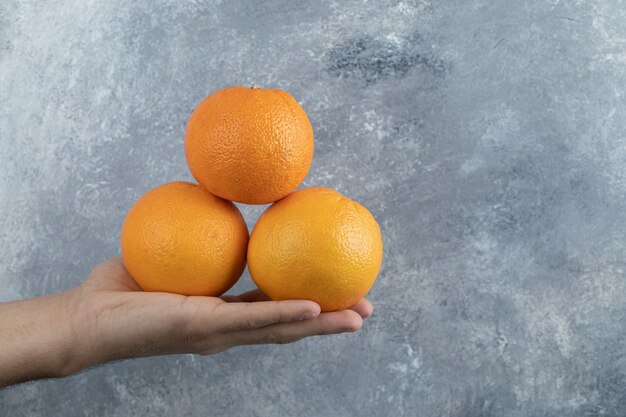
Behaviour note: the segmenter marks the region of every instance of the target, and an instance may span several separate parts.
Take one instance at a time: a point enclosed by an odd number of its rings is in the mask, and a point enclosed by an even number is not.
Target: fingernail
[[[301,315],[299,319],[302,320],[308,320],[313,319],[317,316],[312,312],[308,311]]]

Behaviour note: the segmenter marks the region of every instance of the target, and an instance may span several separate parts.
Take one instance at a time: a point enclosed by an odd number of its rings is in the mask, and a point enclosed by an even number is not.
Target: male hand
[[[65,376],[84,368],[109,361],[143,356],[182,353],[213,354],[236,346],[267,343],[289,343],[311,336],[358,331],[373,309],[371,303],[364,299],[350,309],[334,312],[320,313],[319,304],[305,300],[268,301],[267,296],[256,290],[237,296],[209,297],[143,292],[129,274],[120,258],[113,258],[95,267],[86,281],[77,287],[59,294],[0,305],[0,386],[35,378]]]

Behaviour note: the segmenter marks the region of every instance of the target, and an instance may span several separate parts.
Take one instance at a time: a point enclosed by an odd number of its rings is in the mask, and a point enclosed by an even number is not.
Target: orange
[[[191,173],[203,188],[220,197],[233,201],[249,204],[267,204],[284,197],[297,188],[307,175],[312,159],[314,147],[313,131],[307,115],[295,99],[287,92],[276,89],[247,88],[238,86],[222,89],[206,97],[193,112],[187,125],[185,143],[185,153]]]
[[[248,248],[248,263],[250,274],[259,288],[274,300],[295,299],[308,299],[319,303],[323,312],[344,309],[354,305],[366,295],[374,283],[382,262],[383,246],[379,227],[375,219],[366,208],[330,189],[320,187],[300,190],[275,203],[263,213],[252,231]]]
[[[228,290],[241,275],[245,267],[248,232],[243,218],[234,204],[213,195],[194,184],[183,182],[172,182],[160,186],[144,194],[129,211],[123,224],[121,236],[121,244],[123,260],[131,275],[145,291],[156,291],[190,295],[218,296]]]

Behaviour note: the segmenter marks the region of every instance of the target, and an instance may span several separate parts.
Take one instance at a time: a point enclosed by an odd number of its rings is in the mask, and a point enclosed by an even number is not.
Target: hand
[[[214,354],[239,345],[270,343],[290,343],[309,336],[358,331],[361,327],[364,319],[372,314],[372,304],[365,299],[350,309],[320,314],[319,304],[305,300],[269,301],[258,289],[238,296],[206,297],[143,292],[130,275],[119,258],[113,258],[95,267],[86,281],[77,287],[55,295],[0,305],[0,386],[29,379],[68,375],[84,368],[109,361],[143,356],[180,353]],[[23,312],[25,323],[21,323],[20,312]],[[22,331],[28,325],[30,332]]]
[[[128,357],[173,353],[197,353],[205,355],[216,353],[240,345],[268,343],[290,343],[309,336],[358,331],[362,325],[362,318],[372,314],[372,304],[365,299],[349,310],[320,314],[320,307],[315,302],[303,300],[273,301],[257,290],[237,296],[207,297],[143,292],[130,275],[119,258],[115,258],[98,265],[84,283],[80,286],[73,313],[75,333],[88,336],[90,355],[100,362]]]

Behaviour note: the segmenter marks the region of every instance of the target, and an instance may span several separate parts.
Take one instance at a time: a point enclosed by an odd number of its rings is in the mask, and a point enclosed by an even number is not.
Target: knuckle
[[[286,316],[283,311],[282,304],[281,305],[279,301],[274,301],[274,305],[272,318],[272,322],[277,323],[281,322],[286,321]]]
[[[243,310],[238,311],[236,310],[226,310],[221,317],[222,319],[219,326],[222,332],[227,333],[245,330],[255,329],[256,319],[250,311],[248,306],[246,304]]]
[[[284,344],[285,340],[277,334],[275,333],[268,333],[263,339],[263,343],[268,344]]]
[[[196,346],[203,340],[203,336],[200,332],[188,330],[186,330],[179,333],[176,339],[177,339],[178,344],[183,346],[192,347]]]
[[[257,320],[253,317],[249,316],[245,316],[232,322],[229,330],[235,331],[238,330],[249,330],[253,329],[257,327]]]
[[[245,304],[243,316],[239,319],[236,323],[238,329],[248,330],[253,329],[259,327],[259,320],[252,310],[251,304]]]

